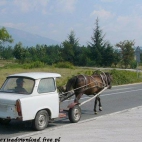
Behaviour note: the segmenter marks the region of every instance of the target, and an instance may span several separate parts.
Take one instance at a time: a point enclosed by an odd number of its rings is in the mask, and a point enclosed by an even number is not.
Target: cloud
[[[3,25],[6,25],[4,26],[14,28],[19,29],[17,28],[21,29],[27,26],[26,25],[25,23],[16,23],[6,22],[8,23],[3,23]]]
[[[127,1],[125,0],[118,0],[120,1],[116,0],[100,0],[101,2],[110,3],[115,3],[113,2],[120,3],[125,3]]]
[[[132,15],[130,16],[119,16],[116,21],[118,24],[117,24],[120,28],[120,26],[127,29],[128,27],[130,30],[134,30],[132,28],[138,29],[141,28],[142,30],[142,17],[140,16]]]
[[[115,15],[110,12],[103,9],[99,9],[101,10],[95,10],[90,14],[91,18],[92,16],[96,16],[100,18],[105,20],[113,17]]]
[[[0,6],[6,5],[7,2],[5,0],[1,0],[0,2]]]
[[[57,0],[58,9],[60,9],[60,11],[66,12],[64,11],[69,12],[73,12],[75,9],[76,4],[77,0],[69,0],[71,1],[63,0]]]
[[[17,0],[14,0],[14,5],[18,7],[20,9],[21,9],[22,12],[27,12],[31,10],[31,6],[32,8],[30,1],[28,4],[28,0],[21,1]]]
[[[113,44],[115,44],[121,41],[128,40],[135,40],[135,45],[140,45],[141,41],[142,33],[139,31],[142,31],[142,17],[137,15],[128,15],[126,16],[119,16],[114,18],[112,22],[106,25],[105,24],[105,28],[107,32],[106,31],[106,36],[109,40],[113,42]]]
[[[116,21],[118,24],[117,23],[118,27],[123,28],[127,28],[127,26],[130,26],[132,21],[131,17],[127,16],[119,16],[116,20]]]
[[[1,10],[0,8],[0,14],[2,15],[7,13],[7,9],[6,8],[2,8]]]
[[[45,13],[45,10],[48,4],[49,0],[39,0],[41,1],[37,0],[29,0],[31,1],[27,0],[20,1],[18,0],[14,0],[14,5],[19,8],[22,12],[27,13],[27,12],[36,10],[36,11],[40,9],[44,10]]]
[[[4,7],[7,3],[6,0],[1,0],[0,3],[0,15],[6,14],[7,13],[7,9],[8,8]]]
[[[115,0],[101,0],[101,2],[113,2],[117,0]]]

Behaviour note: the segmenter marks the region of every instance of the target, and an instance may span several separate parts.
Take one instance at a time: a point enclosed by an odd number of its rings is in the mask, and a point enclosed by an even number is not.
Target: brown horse
[[[64,92],[66,93],[63,95],[66,95],[71,92],[69,91],[73,89],[75,95],[75,99],[74,101],[75,103],[79,103],[79,100],[83,94],[90,95],[95,95],[105,88],[106,86],[108,89],[112,89],[111,88],[112,77],[110,73],[106,72],[105,73],[97,74],[99,73],[94,73],[94,74],[90,76],[84,75],[79,75],[75,76],[68,80],[67,84],[66,84]],[[96,115],[97,113],[96,108],[97,102],[98,100],[99,104],[99,109],[101,112],[102,108],[101,101],[99,95],[95,98],[94,107],[94,111]]]

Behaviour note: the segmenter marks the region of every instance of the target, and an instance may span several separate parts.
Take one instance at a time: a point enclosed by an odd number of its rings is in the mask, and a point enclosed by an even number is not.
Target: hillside
[[[59,46],[60,42],[56,41],[55,40],[44,37],[37,35],[33,34],[20,30],[12,28],[6,27],[5,27],[14,40],[15,41],[11,44],[8,44],[14,46],[16,43],[21,42],[23,46],[27,47],[27,46],[29,47],[34,46],[38,44],[43,45],[43,44],[50,45],[56,45],[58,44]]]

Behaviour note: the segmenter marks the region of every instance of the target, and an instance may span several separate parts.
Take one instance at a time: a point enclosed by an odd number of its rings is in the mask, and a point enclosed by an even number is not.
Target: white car
[[[45,128],[48,124],[49,119],[57,118],[59,115],[59,96],[57,91],[56,82],[56,78],[61,76],[60,74],[54,73],[34,72],[30,72],[32,73],[24,73],[16,74],[8,76],[2,87],[0,91],[0,122],[3,123],[9,123],[11,119],[16,119],[24,121],[31,120],[33,120],[33,127],[37,130],[41,130]]]
[[[46,128],[49,122],[49,120],[54,119],[60,117],[60,110],[59,106],[60,102],[58,91],[57,92],[56,78],[61,77],[61,75],[57,73],[35,72],[31,72],[29,73],[22,73],[11,75],[8,76],[5,81],[0,90],[0,123],[7,124],[13,119],[24,121],[32,120],[32,125],[35,130],[42,130]],[[79,106],[75,104],[73,107],[69,108],[69,114],[68,112],[69,120],[74,123],[75,123],[79,121],[81,117],[81,110]]]

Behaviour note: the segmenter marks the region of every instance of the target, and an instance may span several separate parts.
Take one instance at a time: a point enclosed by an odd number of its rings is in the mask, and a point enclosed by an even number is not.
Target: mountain
[[[58,44],[59,46],[60,42],[56,41],[55,40],[44,37],[37,35],[33,34],[20,30],[8,27],[5,27],[8,32],[12,37],[14,40],[14,42],[12,44],[8,43],[8,45],[15,46],[16,43],[21,42],[23,46],[27,47],[28,45],[28,47],[35,46],[38,44],[42,45],[46,44],[47,45],[56,45]]]

